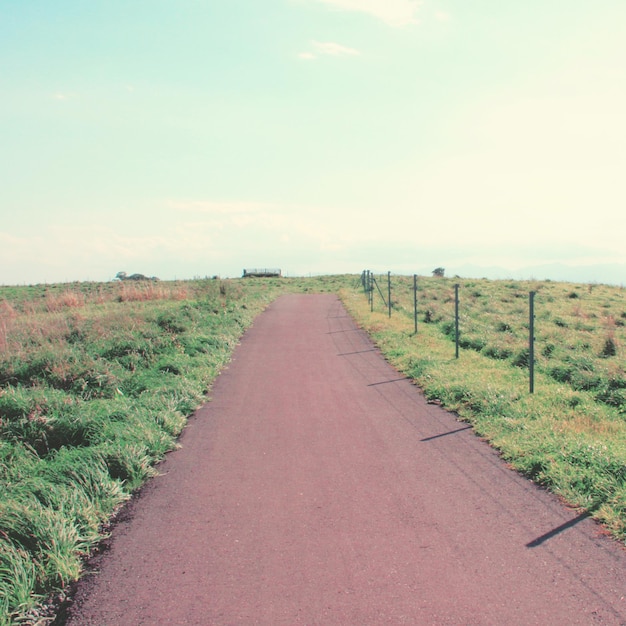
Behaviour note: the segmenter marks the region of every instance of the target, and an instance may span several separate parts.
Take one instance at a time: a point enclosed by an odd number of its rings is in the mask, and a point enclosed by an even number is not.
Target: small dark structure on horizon
[[[282,277],[281,269],[271,268],[264,268],[262,269],[256,268],[252,269],[245,269],[244,268],[242,278],[261,277]]]

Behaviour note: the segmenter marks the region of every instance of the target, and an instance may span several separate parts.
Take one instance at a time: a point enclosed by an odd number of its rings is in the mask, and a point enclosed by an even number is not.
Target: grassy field
[[[392,276],[392,312],[391,319],[376,290],[373,313],[363,292],[345,291],[341,294],[347,307],[363,327],[368,330],[390,362],[417,382],[429,399],[455,412],[501,452],[504,459],[525,475],[563,497],[570,505],[584,509],[603,522],[616,539],[626,540],[626,376],[624,368],[624,347],[626,343],[626,290],[616,287],[546,282],[526,282],[425,278],[418,279],[418,334],[414,334],[413,278]],[[535,291],[535,394],[529,394],[529,291]],[[460,359],[455,359],[455,284],[459,284]],[[386,298],[386,276],[378,279]]]
[[[0,625],[32,621],[46,608],[41,606],[52,593],[60,593],[79,576],[84,559],[99,541],[113,512],[155,471],[155,464],[173,447],[188,417],[206,398],[206,392],[235,347],[241,334],[273,299],[283,291],[336,291],[347,279],[328,277],[315,279],[210,280],[169,283],[86,283],[25,287],[0,287]]]
[[[616,537],[626,540],[626,376],[624,370],[626,291],[616,287],[555,283],[419,278],[419,330],[414,336],[412,278],[393,276],[391,319],[377,293],[373,313],[356,276],[329,276],[305,279],[217,280],[146,283],[86,283],[25,287],[0,287],[0,625],[45,621],[45,603],[52,593],[62,597],[68,583],[78,578],[84,560],[105,533],[112,514],[151,475],[166,452],[173,449],[188,416],[206,399],[206,392],[253,319],[279,294],[287,292],[338,292],[351,313],[372,336],[390,361],[418,382],[429,399],[455,411],[495,446],[513,467],[601,520]],[[528,394],[528,291],[536,291],[536,393]],[[454,359],[454,284],[460,284],[460,359]]]

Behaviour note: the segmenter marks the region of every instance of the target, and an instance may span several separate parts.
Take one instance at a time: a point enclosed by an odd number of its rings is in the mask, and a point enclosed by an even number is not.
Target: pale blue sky
[[[157,275],[164,279],[211,275],[238,276],[244,267],[279,266],[287,274],[358,272],[365,269],[423,274],[440,265],[450,273],[538,272],[537,278],[562,278],[547,265],[593,266],[580,280],[616,281],[615,264],[626,264],[626,2],[620,0],[581,1],[423,0],[0,0],[0,284],[112,279],[119,270]]]

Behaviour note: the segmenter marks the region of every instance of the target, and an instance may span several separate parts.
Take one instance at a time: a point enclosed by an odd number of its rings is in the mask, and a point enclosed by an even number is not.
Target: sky
[[[244,268],[278,267],[287,275],[383,272],[427,274],[442,266],[448,275],[528,278],[626,283],[626,2],[622,0],[525,0],[81,0],[0,0],[0,285],[112,280],[118,271],[137,272],[167,280],[209,276],[238,277]]]

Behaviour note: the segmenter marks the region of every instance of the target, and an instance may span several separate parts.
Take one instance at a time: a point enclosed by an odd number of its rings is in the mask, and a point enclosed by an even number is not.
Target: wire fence
[[[361,284],[373,311],[382,305],[390,318],[393,312],[413,319],[415,335],[422,324],[436,325],[442,333],[454,343],[455,357],[461,359],[463,350],[473,350],[491,359],[508,362],[513,366],[528,370],[528,392],[534,393],[537,370],[560,382],[568,383],[577,390],[594,392],[600,400],[626,411],[626,375],[621,353],[626,340],[626,294],[624,289],[599,285],[576,285],[546,281],[494,281],[450,278],[379,274],[365,269],[361,275]],[[539,313],[535,311],[538,294]]]

